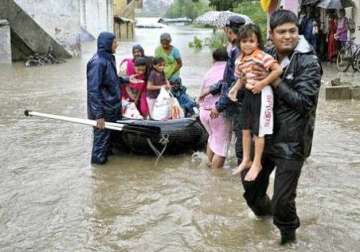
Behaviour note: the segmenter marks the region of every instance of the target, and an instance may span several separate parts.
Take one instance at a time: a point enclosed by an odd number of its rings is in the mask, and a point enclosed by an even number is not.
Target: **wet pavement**
[[[360,246],[360,146],[360,101],[324,101],[323,94],[319,102],[312,155],[305,163],[299,184],[297,200],[298,212],[301,219],[301,226],[298,232],[298,242],[294,245],[282,247],[278,244],[279,234],[271,219],[259,220],[248,209],[242,197],[243,190],[237,177],[231,177],[230,168],[235,166],[234,149],[231,150],[224,170],[214,171],[207,168],[204,153],[167,156],[155,167],[155,158],[131,155],[112,156],[106,166],[93,168],[90,164],[91,140],[92,129],[85,126],[34,118],[24,118],[23,109],[86,118],[86,84],[85,75],[86,63],[95,50],[95,42],[83,46],[83,57],[72,59],[61,65],[27,68],[21,63],[0,67],[0,251],[290,251],[358,251]],[[206,49],[199,51],[188,48],[187,44],[196,35],[202,38],[211,35],[211,30],[196,29],[188,27],[172,27],[168,29],[173,36],[173,44],[180,49],[185,64],[181,74],[192,96],[198,94],[202,76],[211,64],[210,50]],[[137,29],[136,43],[144,44],[146,54],[151,55],[163,30]],[[121,42],[116,56],[118,60],[130,54],[133,42]],[[335,67],[325,66],[324,81],[337,77]],[[340,75],[358,82],[360,73]]]

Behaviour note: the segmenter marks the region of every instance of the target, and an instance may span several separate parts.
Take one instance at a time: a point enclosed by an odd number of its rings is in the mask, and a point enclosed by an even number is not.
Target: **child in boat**
[[[145,118],[147,118],[149,114],[149,111],[146,98],[146,79],[148,67],[148,60],[143,57],[137,57],[134,62],[134,68],[135,74],[131,76],[129,84],[123,87],[124,89],[122,93],[122,98],[135,103],[136,106],[141,115]]]
[[[147,102],[149,110],[150,116],[151,118],[151,113],[157,97],[159,95],[160,91],[161,88],[164,87],[169,90],[171,89],[171,86],[168,80],[166,79],[164,71],[165,65],[165,61],[162,57],[157,57],[153,59],[153,61],[152,70],[151,70],[149,75],[147,79]]]
[[[239,32],[240,49],[241,53],[235,63],[235,75],[238,79],[236,83],[230,90],[228,95],[231,100],[237,101],[237,95],[240,89],[245,90],[243,91],[242,111],[241,113],[243,125],[243,159],[239,166],[233,171],[233,175],[238,175],[243,169],[251,169],[246,173],[245,181],[254,181],[262,168],[261,163],[262,155],[265,144],[264,136],[272,134],[273,128],[273,94],[272,89],[269,84],[279,78],[282,73],[282,68],[272,56],[262,51],[263,46],[261,36],[261,32],[258,26],[254,24],[246,24]],[[261,80],[256,80],[252,68],[255,65],[259,65],[269,71],[269,75],[265,78]],[[252,162],[250,156],[251,144],[251,135],[255,135],[255,154]],[[245,79],[246,83],[241,82]]]

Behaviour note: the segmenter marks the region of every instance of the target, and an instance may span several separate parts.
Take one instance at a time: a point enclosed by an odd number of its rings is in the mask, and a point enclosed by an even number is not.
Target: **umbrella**
[[[318,0],[302,0],[301,3],[302,6],[307,6],[307,5],[311,6],[316,4],[316,3],[320,1]]]
[[[214,26],[218,28],[222,28],[225,27],[226,22],[228,18],[235,15],[244,18],[244,19],[246,23],[250,23],[252,22],[250,18],[248,16],[241,14],[228,11],[208,11],[194,20],[194,23],[197,24],[207,25]]]
[[[353,2],[350,0],[322,0],[317,4],[317,8],[318,7],[325,9],[342,9],[348,7],[350,7],[354,6]]]

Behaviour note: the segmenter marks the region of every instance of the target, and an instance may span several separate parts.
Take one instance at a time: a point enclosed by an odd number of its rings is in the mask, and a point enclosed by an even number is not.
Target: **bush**
[[[210,9],[209,8],[207,1],[203,0],[194,1],[190,0],[175,0],[167,11],[165,15],[166,17],[171,18],[188,17],[192,19],[194,19],[199,16]]]
[[[215,49],[226,46],[228,42],[226,34],[222,31],[220,31],[215,33],[210,37],[208,37],[203,40],[202,40],[196,36],[195,36],[193,41],[188,43],[190,48],[201,49],[205,46],[206,46],[212,49]]]
[[[205,39],[205,45],[212,49],[215,49],[226,46],[228,42],[226,34],[223,31],[219,31],[212,34],[212,36]]]
[[[191,42],[189,42],[189,46],[190,48],[201,49],[203,48],[203,41],[199,38],[196,36],[195,36],[193,41]]]

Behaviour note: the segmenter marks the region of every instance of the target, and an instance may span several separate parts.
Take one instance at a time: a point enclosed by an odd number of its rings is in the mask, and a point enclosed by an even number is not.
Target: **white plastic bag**
[[[184,112],[180,105],[178,101],[175,97],[172,96],[171,103],[171,119],[178,119],[183,118],[185,117]]]
[[[141,115],[136,106],[134,102],[128,102],[124,104],[124,101],[123,103],[123,111],[124,109],[123,115],[124,117],[134,119],[143,119],[142,115]]]
[[[152,119],[157,120],[166,120],[170,119],[171,115],[171,111],[172,99],[170,95],[165,89],[166,88],[161,88],[158,96],[152,108],[152,111],[150,112]]]

